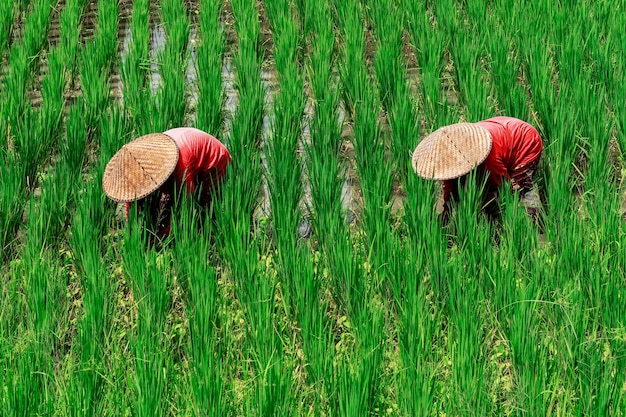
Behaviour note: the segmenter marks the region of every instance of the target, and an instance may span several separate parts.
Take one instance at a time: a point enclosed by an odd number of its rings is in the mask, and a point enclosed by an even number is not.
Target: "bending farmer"
[[[150,134],[140,137],[125,145],[112,157],[106,167],[103,178],[103,188],[108,197],[116,201],[126,203],[125,212],[128,221],[128,212],[132,202],[139,200],[148,211],[156,226],[156,235],[160,237],[169,234],[171,210],[174,192],[186,187],[188,194],[200,189],[199,202],[206,207],[210,205],[212,187],[222,179],[231,160],[231,156],[225,146],[213,136],[194,128],[185,127],[172,129],[162,133]]]
[[[424,138],[413,152],[412,163],[414,171],[420,176],[427,179],[443,180],[444,195],[443,220],[447,223],[452,200],[459,201],[458,184],[464,184],[467,174],[476,167],[488,176],[485,193],[487,215],[494,215],[497,208],[495,200],[497,193],[497,187],[501,185],[502,177],[511,180],[513,189],[520,193],[522,202],[531,218],[536,222],[540,203],[537,193],[532,190],[534,177],[542,151],[542,141],[536,129],[528,123],[515,118],[501,116],[474,123],[460,123],[442,127]]]

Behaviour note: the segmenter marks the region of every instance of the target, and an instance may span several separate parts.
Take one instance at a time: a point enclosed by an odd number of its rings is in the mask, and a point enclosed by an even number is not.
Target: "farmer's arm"
[[[519,192],[522,196],[531,190],[533,181],[532,177],[533,171],[532,173],[528,166],[519,167],[511,172],[511,181],[513,190]]]
[[[533,188],[534,175],[537,167],[538,159],[537,160],[527,165],[518,168],[513,171],[511,177],[512,186],[520,195],[522,204],[531,218],[533,223],[537,223],[539,217],[540,203],[540,199],[538,193]]]
[[[449,222],[449,217],[452,201],[453,199],[458,201],[458,184],[456,180],[443,180],[443,210],[441,216],[442,221],[446,226]]]

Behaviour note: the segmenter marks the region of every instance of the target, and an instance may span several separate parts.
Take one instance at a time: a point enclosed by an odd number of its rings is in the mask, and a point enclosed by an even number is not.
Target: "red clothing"
[[[489,172],[489,187],[494,188],[501,185],[501,177],[512,179],[514,188],[519,189],[523,192],[527,192],[532,185],[530,175],[534,169],[542,151],[542,140],[536,129],[524,121],[511,117],[499,116],[476,123],[487,129],[491,135],[492,143],[491,151],[484,162],[478,168]],[[443,181],[444,191],[444,205],[448,204],[457,179]]]
[[[216,173],[216,179],[221,179],[225,174],[227,166],[231,161],[231,157],[225,146],[218,140],[214,137],[198,129],[187,127],[169,129],[164,134],[172,138],[177,144],[179,151],[179,159],[173,175],[177,184],[185,184],[189,193],[195,189],[197,181],[207,174]],[[211,185],[208,182],[206,186]]]
[[[208,194],[213,182],[222,178],[225,174],[228,165],[232,159],[226,147],[216,138],[198,129],[189,127],[181,127],[162,132],[173,139],[177,145],[179,152],[179,159],[171,178],[177,187],[185,185],[188,193],[193,192],[200,182],[203,187],[203,194]],[[131,203],[126,203],[125,213],[128,220],[128,213]]]

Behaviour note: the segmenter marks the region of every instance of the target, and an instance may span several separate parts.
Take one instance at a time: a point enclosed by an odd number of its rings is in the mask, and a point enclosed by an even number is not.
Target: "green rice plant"
[[[37,184],[38,174],[40,168],[46,157],[45,148],[46,138],[44,135],[45,131],[42,127],[43,123],[34,109],[29,106],[16,127],[13,139],[14,150],[18,164],[17,170],[24,179],[24,184],[30,191],[34,190]]]
[[[227,143],[233,159],[222,187],[222,204],[216,214],[219,236],[220,255],[234,284],[236,297],[240,301],[247,326],[245,356],[250,362],[250,368],[245,366],[240,370],[246,378],[254,378],[253,392],[247,392],[243,401],[243,414],[271,415],[287,413],[293,400],[291,393],[292,379],[285,362],[284,349],[275,320],[284,311],[274,303],[276,292],[276,281],[274,276],[259,259],[264,242],[258,242],[252,227],[261,182],[260,147],[264,93],[260,73],[263,56],[259,41],[260,28],[257,4],[239,0],[231,2],[235,21],[235,28],[238,35],[238,49],[234,59],[237,71],[236,86],[239,97],[239,105],[235,113]]]
[[[374,0],[369,6],[369,13],[378,43],[374,63],[380,98],[383,108],[389,112],[398,98],[406,93],[406,63],[402,49],[403,22],[401,9],[391,2],[384,0]]]
[[[363,24],[361,18],[359,4],[355,1],[349,1],[347,2],[333,2],[336,12],[340,30],[344,41],[343,45],[340,44],[340,53],[344,57],[344,65],[339,65],[339,74],[343,85],[342,98],[348,114],[352,116],[357,103],[361,102],[362,98],[365,93],[365,86],[368,85],[367,74],[367,69],[364,61],[365,47],[365,42]]]
[[[303,79],[297,62],[292,58],[298,56],[300,34],[289,3],[279,1],[265,3],[274,36],[274,53],[279,82],[279,91],[274,100],[274,119],[272,125],[273,130],[268,149],[270,197],[273,224],[275,228],[278,261],[277,265],[283,297],[287,298],[288,314],[293,316],[300,329],[299,334],[306,361],[307,381],[321,393],[315,396],[314,405],[317,412],[323,412],[327,403],[330,410],[337,410],[337,394],[333,385],[334,377],[332,365],[333,337],[329,321],[325,318],[329,303],[321,300],[323,273],[317,272],[308,250],[297,242],[297,228],[301,220],[300,203],[303,191],[300,177],[302,161],[297,157],[302,129],[302,120],[305,104],[305,97],[303,93]],[[324,13],[328,18],[328,4],[317,5],[313,4],[306,10],[304,19],[311,17],[309,24],[320,29],[324,44],[316,48],[319,54],[315,59],[330,60],[332,55],[332,26],[324,26],[316,19],[324,19]],[[330,75],[330,67],[325,67],[319,76],[326,77],[326,83],[319,79],[317,93],[326,88]],[[340,216],[332,220],[342,228],[340,190],[336,200]],[[329,102],[332,107],[325,106],[330,114],[335,116],[337,101]],[[320,143],[314,147],[325,154],[329,149]],[[319,191],[312,186],[313,199],[320,200]],[[325,182],[335,182],[337,178],[326,175]],[[323,67],[324,62],[316,62],[317,68]],[[315,139],[303,146],[314,146]],[[315,43],[318,39],[314,34],[310,42]],[[331,132],[319,131],[328,138]],[[313,17],[319,11],[323,15]],[[320,158],[323,154],[310,156]],[[331,244],[329,239],[324,244]],[[322,167],[318,173],[324,172]],[[311,182],[319,180],[311,178]]]
[[[61,46],[55,46],[49,50],[46,56],[48,71],[42,78],[40,87],[42,98],[42,103],[37,110],[31,109],[29,104],[26,105],[26,111],[32,118],[36,118],[35,125],[38,133],[35,140],[31,137],[22,136],[14,142],[18,145],[16,151],[21,154],[22,159],[25,163],[34,168],[26,168],[26,174],[35,185],[36,179],[34,165],[42,162],[55,150],[58,136],[61,134],[64,105],[65,73],[66,67]]]
[[[8,0],[5,0],[0,3],[0,50],[3,51],[1,55],[0,54],[0,59],[3,59],[4,53],[9,45],[10,41],[13,31],[13,26],[15,14],[19,6],[19,2],[12,1]]]
[[[62,120],[65,101],[63,95],[65,87],[65,67],[60,48],[55,47],[47,54],[48,72],[41,82],[42,103],[38,110],[38,117],[41,125],[42,133],[42,151],[44,155],[48,155],[57,150],[56,142],[62,131]]]
[[[398,22],[404,22],[402,10],[390,2],[378,0],[371,5],[371,14],[378,42],[378,46],[374,62],[382,106],[386,112],[388,121],[392,131],[389,146],[394,159],[395,174],[404,184],[409,158],[407,158],[408,150],[414,146],[415,138],[419,131],[417,123],[417,114],[413,105],[407,80],[407,66],[402,47],[403,25],[398,25]]]
[[[205,216],[204,224],[192,200],[186,198],[179,206],[180,211],[173,216],[177,221],[173,222],[173,235],[176,243],[173,249],[177,276],[186,291],[186,306],[190,332],[190,344],[188,348],[191,365],[190,374],[194,403],[191,408],[193,415],[223,415],[229,412],[231,399],[229,393],[233,389],[226,375],[227,364],[225,360],[229,349],[225,337],[229,333],[228,322],[222,318],[219,311],[224,307],[224,301],[220,297],[215,268],[211,265],[213,256],[210,243],[211,236],[201,235],[198,231],[210,232],[210,215]]]
[[[41,391],[39,398],[30,403],[19,405],[20,400],[12,406],[17,407],[26,407],[23,412],[34,412],[51,413],[55,405],[53,399],[54,377],[59,368],[54,361],[60,347],[58,340],[53,336],[61,333],[67,324],[68,311],[64,280],[61,273],[59,252],[65,233],[74,199],[73,193],[82,165],[75,171],[64,157],[72,154],[68,152],[63,154],[53,170],[40,174],[42,178],[39,184],[41,192],[39,197],[32,196],[28,208],[28,221],[25,231],[24,244],[18,254],[20,262],[15,270],[15,280],[22,280],[23,294],[27,310],[25,325],[26,331],[22,336],[27,346],[31,343],[37,347],[32,351],[41,352],[33,356],[29,353],[30,362],[18,374],[32,373],[51,376],[44,378],[36,378],[31,388]],[[71,117],[74,122],[68,125],[68,134],[74,134],[70,127],[82,127],[83,137],[85,132],[79,112],[74,111]],[[45,124],[45,120],[40,117],[39,122]],[[30,389],[26,389],[25,394],[30,395]],[[34,335],[31,341],[28,331]]]
[[[170,46],[166,44],[166,48],[161,55],[159,61],[161,80],[157,94],[155,98],[155,112],[151,117],[152,130],[157,131],[164,131],[174,127],[184,126],[186,109],[185,88],[186,84],[185,77],[185,62],[181,62],[181,59],[170,51]]]
[[[103,245],[100,237],[104,235],[103,224],[107,223],[102,209],[104,197],[97,181],[93,181],[82,191],[71,226],[71,233],[68,239],[70,244],[83,295],[84,315],[78,327],[78,334],[76,338],[76,358],[78,365],[72,375],[67,392],[69,413],[78,416],[86,412],[99,413],[105,411],[106,375],[110,370],[106,364],[106,356],[109,352],[107,337],[110,331],[116,285],[110,278],[108,269],[103,256]]]
[[[168,400],[168,375],[172,359],[168,354],[166,315],[170,307],[171,296],[169,290],[171,286],[171,277],[168,270],[170,260],[153,248],[149,247],[149,234],[141,225],[145,220],[141,213],[131,210],[128,226],[125,230],[122,252],[124,270],[131,287],[137,307],[137,328],[133,345],[135,366],[132,384],[134,388],[134,409],[138,416],[161,416],[166,414],[166,407]]]
[[[403,278],[395,283],[396,308],[398,312],[398,331],[399,355],[403,365],[396,386],[396,392],[400,409],[407,415],[432,415],[436,409],[436,399],[440,391],[437,382],[441,377],[440,373],[442,357],[444,335],[441,329],[445,310],[442,306],[445,294],[447,260],[446,247],[447,240],[433,210],[435,203],[435,182],[425,181],[414,175],[409,175],[405,184],[407,195],[405,206],[406,239],[397,251],[404,262],[399,262],[396,274]]]
[[[3,126],[5,130],[0,133],[3,138],[12,133],[11,128],[16,128],[25,110],[27,102],[27,85],[32,76],[35,59],[43,45],[49,22],[51,6],[57,2],[46,0],[38,0],[33,6],[31,11],[24,19],[22,36],[19,43],[14,44],[9,57],[9,65],[4,81],[4,89],[10,93],[4,96],[0,102],[1,112],[7,120],[8,124]]]
[[[345,6],[344,31],[346,35],[346,60],[348,64],[343,77],[344,87],[349,101],[353,103],[352,114],[354,121],[354,146],[356,155],[357,169],[360,178],[364,204],[364,221],[366,232],[372,240],[373,251],[384,257],[383,248],[386,244],[387,237],[383,236],[376,242],[380,234],[385,234],[389,224],[390,210],[388,205],[393,185],[392,171],[385,169],[385,138],[381,134],[381,129],[379,120],[380,104],[375,90],[368,80],[364,52],[362,46],[364,42],[362,25],[358,4]],[[356,37],[360,32],[361,38]]]
[[[224,4],[224,0],[202,0],[200,7],[200,16],[199,20],[201,41],[197,48],[196,75],[199,95],[197,107],[197,119],[196,124],[199,129],[209,132],[222,132],[224,119],[222,111],[225,95],[222,85],[223,62],[225,47],[225,37],[220,18]]]
[[[7,261],[12,258],[12,254],[16,235],[22,221],[23,208],[26,195],[26,178],[18,171],[13,168],[19,163],[14,155],[10,154],[2,160],[2,166],[0,169],[0,199],[0,252],[3,264]]]
[[[492,106],[488,99],[488,90],[481,63],[484,40],[482,34],[486,32],[479,26],[481,20],[469,15],[466,23],[463,10],[458,8],[454,1],[446,1],[440,2],[437,7],[437,18],[442,22],[450,41],[450,51],[454,65],[455,83],[459,91],[459,100],[466,108],[466,116],[468,121],[476,121],[485,119],[492,116],[493,112]],[[480,6],[484,5],[484,2],[468,2],[469,5],[474,4]],[[480,10],[475,10],[476,14],[481,15]]]
[[[131,131],[130,122],[125,112],[125,108],[118,103],[114,103],[106,111],[106,115],[102,120],[101,128],[100,153],[100,159],[99,163],[100,171],[103,172],[106,165],[113,156],[123,145],[131,140]]]
[[[15,300],[24,303],[24,316],[11,323],[19,329],[15,345],[17,349],[12,350],[8,359],[2,358],[7,366],[3,381],[9,390],[2,392],[2,411],[4,415],[31,415],[36,413],[51,415],[54,410],[54,366],[53,359],[56,352],[53,334],[56,330],[56,311],[62,308],[62,276],[50,257],[31,246],[26,251],[26,255],[36,255],[36,258],[25,258],[22,263],[12,271],[13,279],[19,281],[20,293],[16,294]]]
[[[445,119],[448,112],[447,101],[443,94],[442,83],[442,75],[444,68],[444,53],[450,41],[445,35],[438,20],[433,26],[430,21],[435,19],[426,8],[426,2],[403,1],[402,8],[405,12],[406,27],[411,37],[415,50],[422,77],[420,85],[423,103],[423,110],[426,130],[430,131],[446,123]]]
[[[291,13],[291,6],[288,1],[268,1],[265,5],[274,36],[274,56],[278,76],[279,90],[274,99],[273,119],[271,123],[271,135],[266,151],[268,166],[268,182],[272,221],[276,235],[276,243],[279,256],[279,265],[284,264],[297,245],[297,229],[302,216],[300,212],[300,201],[302,197],[301,163],[297,155],[302,134],[302,121],[305,104],[305,98],[303,92],[303,81],[295,57],[297,58],[299,33]],[[291,296],[292,279],[297,279],[297,270],[282,273],[284,290],[288,303]]]
[[[81,23],[81,17],[87,5],[87,0],[71,0],[66,2],[64,9],[59,18],[61,35],[60,47],[62,51],[63,61],[65,63],[72,85],[76,77],[79,55],[79,42]]]
[[[577,408],[580,413],[605,413],[615,382],[607,369],[581,365],[595,363],[601,349],[596,339],[588,334],[604,333],[605,325],[598,315],[604,309],[605,285],[612,286],[604,275],[610,261],[604,249],[596,253],[594,248],[609,247],[619,240],[620,227],[612,227],[615,233],[605,234],[597,221],[612,225],[617,201],[607,190],[606,185],[610,180],[610,170],[606,169],[608,153],[608,132],[612,123],[608,117],[595,109],[606,97],[602,85],[592,81],[592,68],[586,48],[594,29],[585,23],[588,13],[584,6],[558,11],[555,32],[563,35],[554,55],[559,69],[559,97],[551,124],[551,145],[546,149],[550,170],[547,185],[551,216],[547,231],[558,255],[555,259],[553,269],[562,273],[556,276],[548,287],[557,289],[556,294],[565,306],[552,312],[551,319],[558,335],[557,350],[569,353],[558,355],[565,365],[558,374],[570,390],[588,393],[582,401],[563,398],[563,403]],[[587,177],[589,192],[585,197],[588,215],[581,215],[566,208],[580,205],[574,193],[576,181],[572,168],[581,148],[591,160]],[[577,129],[565,127],[570,114],[582,120]],[[579,236],[593,236],[594,245],[580,245],[576,243]],[[578,103],[575,109],[561,103]],[[585,41],[580,48],[580,38]]]
[[[309,365],[309,381],[320,393],[314,405],[317,415],[326,410],[335,414],[339,409],[338,372],[334,371],[333,360],[336,354],[332,325],[327,319],[330,306],[328,301],[323,300],[322,294],[325,287],[329,289],[334,299],[345,309],[355,302],[355,295],[351,294],[353,280],[343,280],[354,275],[343,275],[342,266],[356,270],[356,259],[353,255],[344,222],[344,213],[342,199],[343,169],[340,161],[341,127],[338,121],[340,91],[331,69],[336,61],[334,54],[335,42],[329,1],[317,2],[307,2],[304,13],[305,27],[310,27],[309,40],[311,51],[308,60],[308,79],[314,100],[313,115],[309,123],[309,129],[312,140],[305,144],[306,156],[305,167],[310,186],[312,222],[322,258],[313,275],[306,271],[303,275],[304,279],[295,282],[302,287],[293,291],[297,295],[302,294],[302,302],[309,306],[302,311],[300,321],[305,352]],[[350,365],[340,362],[340,369]],[[306,268],[311,264],[305,263]]]
[[[140,0],[133,3],[131,27],[132,39],[130,42],[129,53],[125,56],[125,60],[122,64],[123,95],[124,107],[128,113],[130,118],[137,121],[149,120],[151,108],[148,104],[150,100],[149,74],[150,68],[150,59],[149,52],[150,38],[149,15],[149,0]],[[146,131],[142,131],[138,134],[149,133]]]
[[[551,82],[554,75],[555,45],[554,33],[548,31],[544,20],[539,16],[553,15],[542,8],[546,6],[547,2],[540,2],[525,9],[520,9],[518,20],[528,22],[520,27],[520,31],[514,39],[515,45],[519,49],[522,59],[524,71],[530,90],[533,105],[540,123],[540,132],[545,140],[550,140],[554,123],[554,109],[557,103],[556,96],[557,89],[556,84]]]
[[[550,272],[545,271],[549,255],[539,249],[539,242],[537,230],[533,228],[520,203],[506,182],[500,194],[502,213],[502,227],[499,251],[493,258],[494,263],[491,274],[495,278],[492,302],[503,332],[510,344],[517,394],[515,400],[517,408],[540,414],[548,412],[548,403],[541,394],[549,388],[551,369],[548,363],[548,350],[542,334],[544,304],[549,296],[539,278]]]
[[[117,24],[118,6],[116,1],[103,1],[98,4],[97,24],[94,33],[94,38],[82,48],[71,43],[78,41],[78,35],[74,31],[87,2],[77,3],[64,10],[61,19],[63,32],[63,22],[67,22],[67,35],[61,37],[67,39],[66,50],[70,74],[74,56],[78,53],[77,70],[81,76],[82,99],[68,109],[65,126],[66,133],[61,142],[61,159],[65,168],[59,174],[69,179],[73,185],[83,181],[85,186],[74,189],[76,210],[72,218],[68,240],[72,260],[76,270],[76,278],[82,294],[83,313],[76,324],[76,335],[71,349],[75,363],[70,367],[64,399],[59,408],[71,415],[83,415],[87,413],[101,413],[111,408],[110,392],[119,394],[122,390],[108,389],[110,381],[116,380],[118,386],[122,380],[119,372],[107,357],[114,356],[115,348],[111,346],[110,338],[116,297],[116,286],[107,257],[107,244],[112,241],[108,236],[111,219],[106,206],[112,202],[104,195],[101,186],[104,164],[101,160],[93,176],[83,179],[81,174],[88,160],[88,143],[91,138],[98,140],[101,157],[107,151],[114,145],[117,149],[120,141],[127,141],[126,134],[119,108],[106,112],[109,105],[109,76],[113,69],[117,48]],[[75,28],[69,26],[74,19]]]
[[[348,352],[352,366],[344,366],[339,369],[337,378],[338,404],[337,414],[343,416],[360,416],[370,414],[378,405],[378,392],[380,384],[380,370],[382,361],[383,351],[380,346],[382,337],[383,323],[382,312],[373,307],[368,311],[362,310],[362,314],[367,317],[359,317],[355,320],[359,323],[355,335],[356,340],[352,351]]]
[[[29,202],[28,221],[24,236],[24,242],[19,254],[20,260],[12,270],[14,281],[19,282],[19,291],[14,297],[24,303],[24,315],[17,317],[13,324],[19,329],[16,342],[22,343],[23,349],[15,352],[17,369],[12,378],[18,388],[3,401],[8,415],[17,415],[41,413],[50,415],[54,409],[54,394],[55,358],[61,348],[55,336],[65,325],[67,308],[65,287],[60,265],[54,255],[55,251],[48,251],[50,245],[59,244],[54,241],[59,235],[59,222],[63,217],[64,206],[62,202],[67,200],[68,183],[62,183],[62,176],[50,176],[46,181],[42,181],[42,192],[39,205],[33,196]]]
[[[106,0],[108,1],[99,2],[97,11],[98,15],[97,21],[97,25],[93,41],[97,46],[97,51],[94,51],[94,55],[101,67],[108,70],[116,59],[117,45],[117,33],[119,6],[116,1]]]
[[[311,189],[311,201],[314,225],[317,230],[326,232],[319,235],[322,245],[328,245],[323,252],[330,249],[335,241],[340,239],[326,233],[345,233],[343,224],[337,221],[343,219],[342,195],[343,171],[339,157],[341,142],[341,127],[338,122],[339,102],[339,89],[331,71],[334,61],[334,38],[332,21],[330,17],[329,2],[307,4],[306,19],[310,21],[315,33],[312,37],[312,51],[310,55],[309,80],[314,100],[314,114],[309,126],[312,139],[306,146],[307,156],[307,171]]]
[[[88,126],[97,126],[100,122],[100,118],[108,104],[110,93],[110,87],[109,76],[112,69],[113,60],[117,51],[117,25],[118,3],[113,0],[109,0],[98,3],[98,25],[92,41],[86,45],[83,51],[80,69],[82,96],[85,108],[85,120]]]
[[[166,42],[165,49],[159,53],[159,71],[162,79],[155,98],[156,110],[160,115],[154,117],[153,125],[155,131],[164,131],[170,128],[184,125],[186,106],[185,87],[186,83],[186,73],[188,57],[187,47],[189,36],[189,21],[182,0],[167,0],[161,4],[161,20],[164,26],[166,35]]]
[[[496,2],[493,12],[486,15],[488,29],[486,32],[485,41],[490,60],[490,75],[493,82],[493,88],[495,97],[498,101],[499,110],[504,114],[524,120],[530,120],[531,114],[529,106],[529,100],[523,86],[518,80],[521,69],[520,51],[511,51],[515,35],[510,31],[515,28],[517,15],[511,13],[511,9],[502,2]]]
[[[388,276],[386,266],[380,261],[390,253],[393,243],[390,227],[390,208],[388,204],[392,185],[392,170],[384,170],[385,152],[385,141],[380,132],[379,116],[380,108],[378,90],[372,85],[367,70],[365,58],[363,25],[360,8],[357,1],[335,3],[340,29],[345,38],[344,60],[346,64],[340,74],[349,113],[354,121],[354,146],[364,203],[363,222],[366,237],[364,253],[360,253],[347,246],[342,248],[342,253],[334,253],[331,263],[338,271],[337,276],[344,283],[338,287],[346,292],[338,298],[346,301],[347,315],[354,324],[355,341],[347,350],[351,370],[343,366],[338,372],[338,409],[341,415],[362,415],[372,411],[378,404],[382,383],[379,379],[383,354],[381,343],[383,339],[382,310],[371,300],[380,282],[386,283]]]

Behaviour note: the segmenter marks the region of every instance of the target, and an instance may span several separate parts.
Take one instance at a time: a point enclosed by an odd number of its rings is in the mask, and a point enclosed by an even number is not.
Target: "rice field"
[[[393,0],[0,0],[0,382],[0,416],[626,416],[626,48],[626,3],[609,1]],[[537,181],[543,204],[543,224],[535,228],[508,184],[500,191],[501,220],[489,224],[478,209],[480,195],[471,187],[463,194],[449,226],[443,227],[436,214],[441,185],[418,178],[410,169],[410,154],[422,137],[442,125],[510,115],[536,125],[545,143]],[[107,160],[125,143],[140,135],[185,125],[199,127],[224,141],[234,159],[210,216],[203,221],[192,198],[177,203],[170,238],[155,246],[139,212],[125,221],[118,205],[105,196],[100,185]]]

